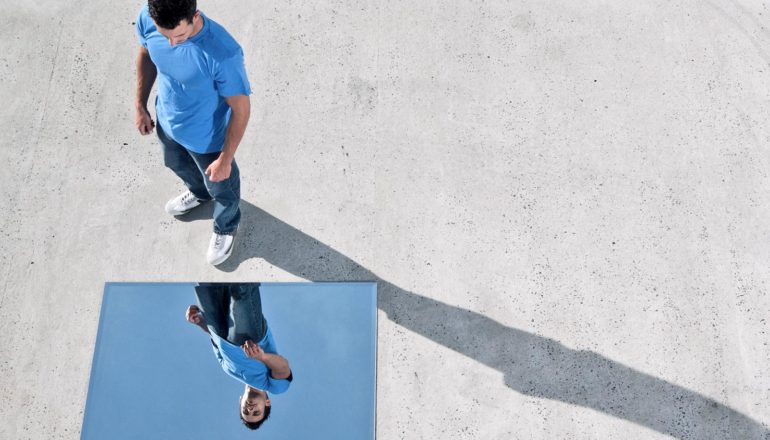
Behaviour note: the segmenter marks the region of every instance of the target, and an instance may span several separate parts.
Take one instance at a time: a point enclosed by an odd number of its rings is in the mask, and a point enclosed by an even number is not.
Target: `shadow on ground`
[[[241,201],[243,217],[234,254],[219,269],[229,272],[235,271],[242,262],[254,258],[262,258],[271,264],[297,276],[312,281],[376,281],[378,285],[378,307],[393,321],[444,346],[501,372],[508,387],[525,395],[556,400],[593,409],[680,439],[724,438],[770,440],[770,431],[768,427],[710,398],[636,370],[590,351],[572,350],[554,340],[503,325],[478,313],[452,306],[400,288],[380,278],[351,259],[247,202]],[[203,211],[185,220],[206,217]]]

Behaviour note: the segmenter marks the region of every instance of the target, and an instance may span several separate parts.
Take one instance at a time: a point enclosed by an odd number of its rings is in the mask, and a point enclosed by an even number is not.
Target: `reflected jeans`
[[[267,322],[262,313],[261,297],[258,283],[199,283],[195,288],[198,304],[205,317],[209,331],[214,332],[221,338],[225,339],[234,345],[239,346],[249,339],[256,343],[260,342],[267,333]]]
[[[236,232],[241,217],[240,206],[240,184],[239,171],[235,160],[232,161],[230,178],[220,182],[212,182],[204,173],[208,166],[220,156],[219,152],[203,154],[190,151],[166,134],[159,124],[156,124],[157,134],[163,148],[164,164],[176,174],[184,183],[187,188],[199,199],[205,201],[214,199],[215,203],[213,216],[214,222],[213,228],[215,233],[231,235]]]

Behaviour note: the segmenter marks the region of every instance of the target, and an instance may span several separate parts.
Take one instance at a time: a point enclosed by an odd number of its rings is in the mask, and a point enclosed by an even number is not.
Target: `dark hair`
[[[190,24],[197,10],[196,0],[149,0],[148,5],[149,13],[151,17],[159,27],[166,29],[173,29],[177,27],[184,18]]]
[[[245,426],[252,430],[258,429],[269,417],[271,410],[271,406],[264,406],[264,417],[260,420],[256,422],[249,422],[244,419],[242,412],[239,407],[239,414],[242,421]]]

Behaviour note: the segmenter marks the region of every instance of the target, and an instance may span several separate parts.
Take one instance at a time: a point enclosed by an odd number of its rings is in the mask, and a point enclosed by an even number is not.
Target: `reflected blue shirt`
[[[240,347],[235,345],[220,337],[209,326],[214,352],[220,364],[225,372],[235,379],[254,388],[276,394],[284,393],[289,388],[292,378],[291,374],[287,379],[276,379],[271,377],[269,368],[262,362],[249,358]],[[269,327],[265,336],[258,344],[267,353],[277,354],[277,349]]]
[[[156,113],[158,122],[165,133],[189,150],[198,153],[214,153],[222,150],[231,110],[224,98],[237,95],[249,95],[251,91],[245,68],[242,48],[224,28],[201,13],[203,28],[195,35],[183,43],[174,46],[160,33],[145,6],[140,12],[136,22],[136,31],[140,44],[146,48],[157,69],[158,91],[156,101]]]

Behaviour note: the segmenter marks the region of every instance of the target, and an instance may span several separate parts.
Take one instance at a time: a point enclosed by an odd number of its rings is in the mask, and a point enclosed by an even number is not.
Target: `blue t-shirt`
[[[291,374],[288,379],[275,379],[270,376],[270,371],[264,363],[248,357],[241,348],[220,337],[209,327],[214,352],[221,366],[226,373],[235,379],[254,388],[276,394],[284,393],[289,387],[292,380]],[[265,353],[277,354],[277,350],[269,327],[266,334],[258,344]]]
[[[156,102],[157,120],[164,132],[186,148],[197,153],[210,153],[222,151],[225,134],[231,111],[224,98],[237,95],[249,95],[251,91],[244,65],[243,51],[240,46],[224,28],[201,13],[204,22],[203,27],[196,35],[182,43],[174,46],[160,33],[145,6],[140,12],[136,22],[136,32],[140,42],[147,50],[158,71],[158,92]]]

